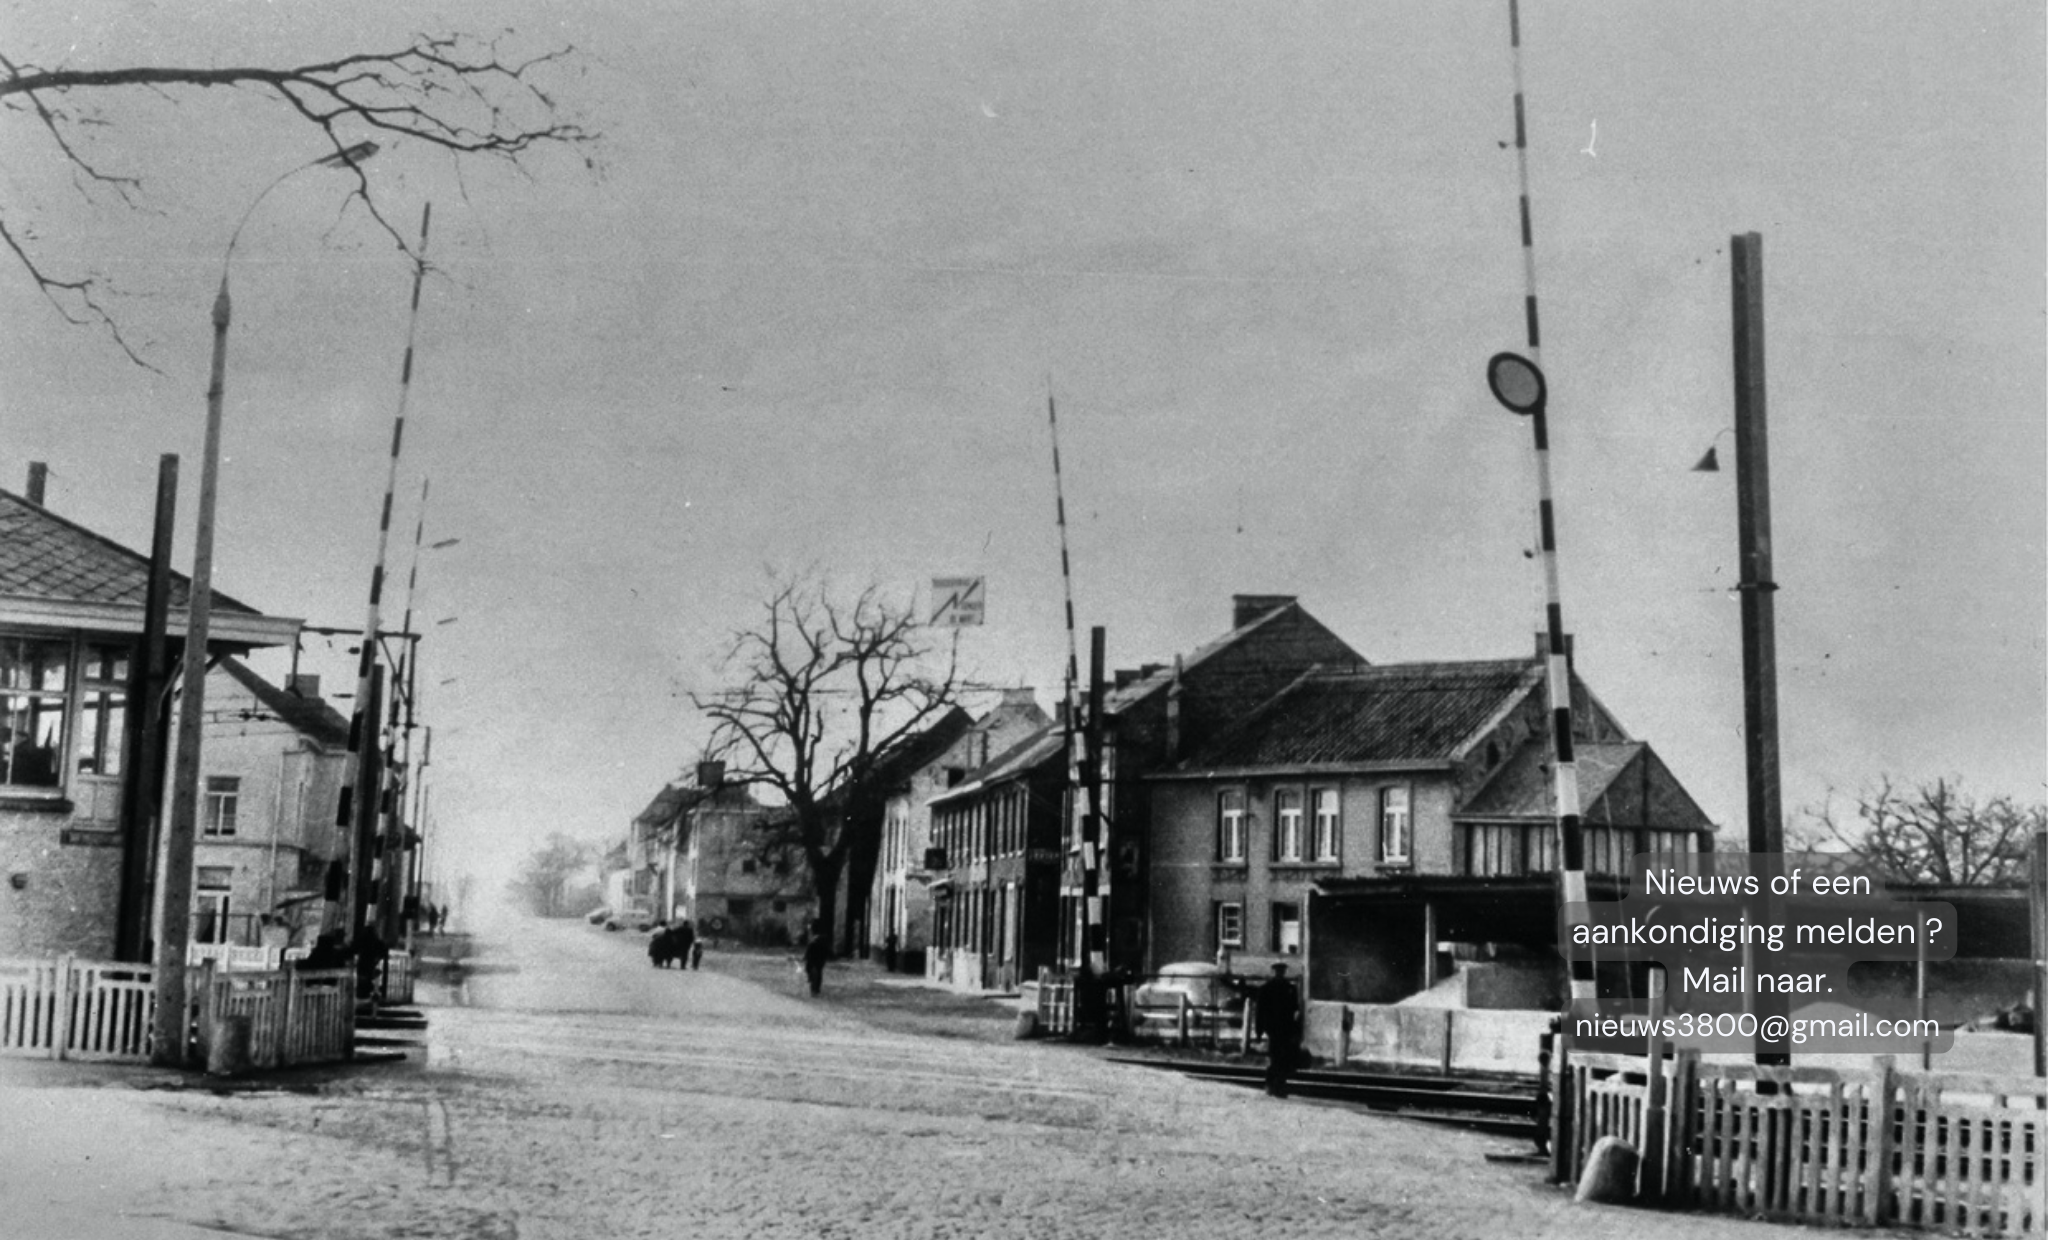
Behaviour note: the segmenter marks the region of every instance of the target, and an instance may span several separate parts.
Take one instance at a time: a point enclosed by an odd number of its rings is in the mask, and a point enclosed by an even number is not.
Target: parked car
[[[1186,1006],[1189,1034],[1213,1038],[1223,1030],[1240,1028],[1246,1017],[1249,988],[1255,983],[1209,961],[1170,963],[1134,990],[1131,1002],[1131,1025],[1134,1035],[1174,1038],[1179,1035],[1182,1006]]]
[[[612,911],[608,906],[598,906],[585,915],[585,920],[591,925],[602,925],[611,919]]]
[[[644,905],[633,905],[609,915],[603,924],[606,930],[611,931],[625,930],[644,931],[651,929],[656,923],[656,918],[652,910]]]

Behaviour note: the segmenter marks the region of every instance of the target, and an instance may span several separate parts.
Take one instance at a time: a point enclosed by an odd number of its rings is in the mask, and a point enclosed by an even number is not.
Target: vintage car
[[[1183,1007],[1186,1011],[1188,1036],[1212,1039],[1227,1031],[1242,1029],[1250,992],[1258,980],[1231,973],[1227,968],[1207,961],[1169,963],[1134,989],[1130,1007],[1131,1032],[1137,1037],[1172,1038],[1180,1036]]]

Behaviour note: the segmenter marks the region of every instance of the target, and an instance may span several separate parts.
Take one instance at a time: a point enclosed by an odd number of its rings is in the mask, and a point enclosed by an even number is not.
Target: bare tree
[[[725,661],[736,677],[726,692],[692,699],[713,724],[711,749],[728,763],[727,781],[765,786],[779,793],[788,806],[763,832],[762,848],[796,847],[803,853],[822,925],[836,925],[838,887],[851,855],[873,844],[886,791],[878,777],[878,765],[892,747],[952,709],[958,688],[957,663],[950,653],[941,661],[911,607],[892,602],[874,585],[848,601],[817,580],[779,582],[765,604],[759,625],[735,633]]]
[[[543,917],[563,917],[576,911],[567,904],[570,881],[597,856],[597,848],[589,842],[556,833],[531,853],[510,886],[510,892],[516,902],[535,915]]]
[[[2004,794],[1981,800],[1963,791],[1959,780],[1941,779],[1904,789],[1887,775],[1854,799],[1854,814],[1844,817],[1829,802],[1806,810],[1802,842],[1839,845],[1854,850],[1891,882],[1948,885],[1977,885],[2019,882],[2026,878],[2031,838],[2048,811],[2048,806],[2022,804]]]
[[[502,52],[499,40],[456,35],[417,36],[407,47],[291,66],[195,68],[132,66],[94,69],[38,66],[0,54],[0,108],[28,119],[72,170],[72,184],[88,204],[143,205],[142,178],[102,164],[93,151],[93,134],[117,123],[107,106],[136,90],[176,96],[181,90],[221,88],[256,92],[282,105],[288,120],[315,130],[355,180],[349,201],[358,202],[403,251],[412,253],[406,240],[385,216],[359,159],[361,141],[419,140],[461,157],[484,156],[513,162],[544,144],[588,150],[596,134],[568,120],[545,81],[575,55],[565,47],[524,59]],[[110,287],[104,275],[45,260],[36,224],[0,201],[0,239],[62,317],[73,323],[99,325],[130,357],[141,363],[109,308]]]

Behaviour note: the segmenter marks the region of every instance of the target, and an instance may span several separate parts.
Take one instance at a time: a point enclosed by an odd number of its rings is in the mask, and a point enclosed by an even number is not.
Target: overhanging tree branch
[[[290,66],[46,68],[0,55],[0,108],[27,112],[74,173],[74,187],[90,203],[99,189],[111,190],[125,207],[142,205],[142,179],[103,167],[88,154],[80,133],[113,124],[100,105],[128,90],[151,90],[175,99],[182,88],[254,91],[283,103],[295,120],[318,130],[337,156],[368,135],[384,142],[410,137],[458,156],[501,159],[515,166],[538,147],[559,146],[582,151],[586,167],[594,168],[594,132],[566,118],[546,76],[568,67],[578,54],[569,46],[518,60],[503,53],[501,39],[454,35],[419,35],[406,47]],[[66,322],[100,325],[133,360],[145,364],[108,308],[108,296],[118,293],[100,273],[63,271],[40,256],[37,231],[19,210],[0,203],[0,239]],[[411,242],[387,219],[362,167],[344,160],[355,182],[349,201],[358,202],[401,251],[416,259]]]

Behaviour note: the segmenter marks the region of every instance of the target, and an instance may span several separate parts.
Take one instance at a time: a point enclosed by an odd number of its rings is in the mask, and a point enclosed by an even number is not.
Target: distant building
[[[677,916],[690,918],[700,936],[769,945],[797,944],[818,912],[804,853],[789,839],[787,811],[762,807],[742,788],[724,788],[703,795],[691,805],[685,817],[684,850],[677,876]]]
[[[128,738],[139,735],[141,703],[133,699],[131,676],[143,627],[149,559],[12,493],[0,492],[0,956],[40,956],[68,952],[95,959],[116,958],[124,923],[134,928],[130,956],[138,955],[148,904],[151,828],[129,779],[143,768]],[[301,621],[269,617],[215,590],[208,639],[209,651],[229,655],[295,642]],[[170,658],[175,666],[186,624],[189,584],[173,573],[169,604]],[[159,771],[168,769],[162,748],[153,757]]]
[[[290,946],[309,943],[318,933],[325,873],[331,860],[346,856],[347,843],[333,822],[341,784],[346,772],[349,723],[320,697],[318,677],[300,676],[291,688],[275,687],[234,658],[224,659],[208,677],[199,813],[194,853],[192,942]]]
[[[1450,1006],[1541,1007],[1550,1005],[1563,975],[1555,952],[1557,841],[1552,813],[1544,662],[1538,658],[1342,667],[1310,671],[1172,767],[1150,776],[1152,965],[1224,955],[1307,958],[1312,998],[1391,1003],[1455,978],[1461,992]],[[1710,851],[1713,825],[1648,744],[1633,740],[1577,677],[1573,677],[1575,753],[1589,872],[1597,898],[1610,898],[1638,851]]]

